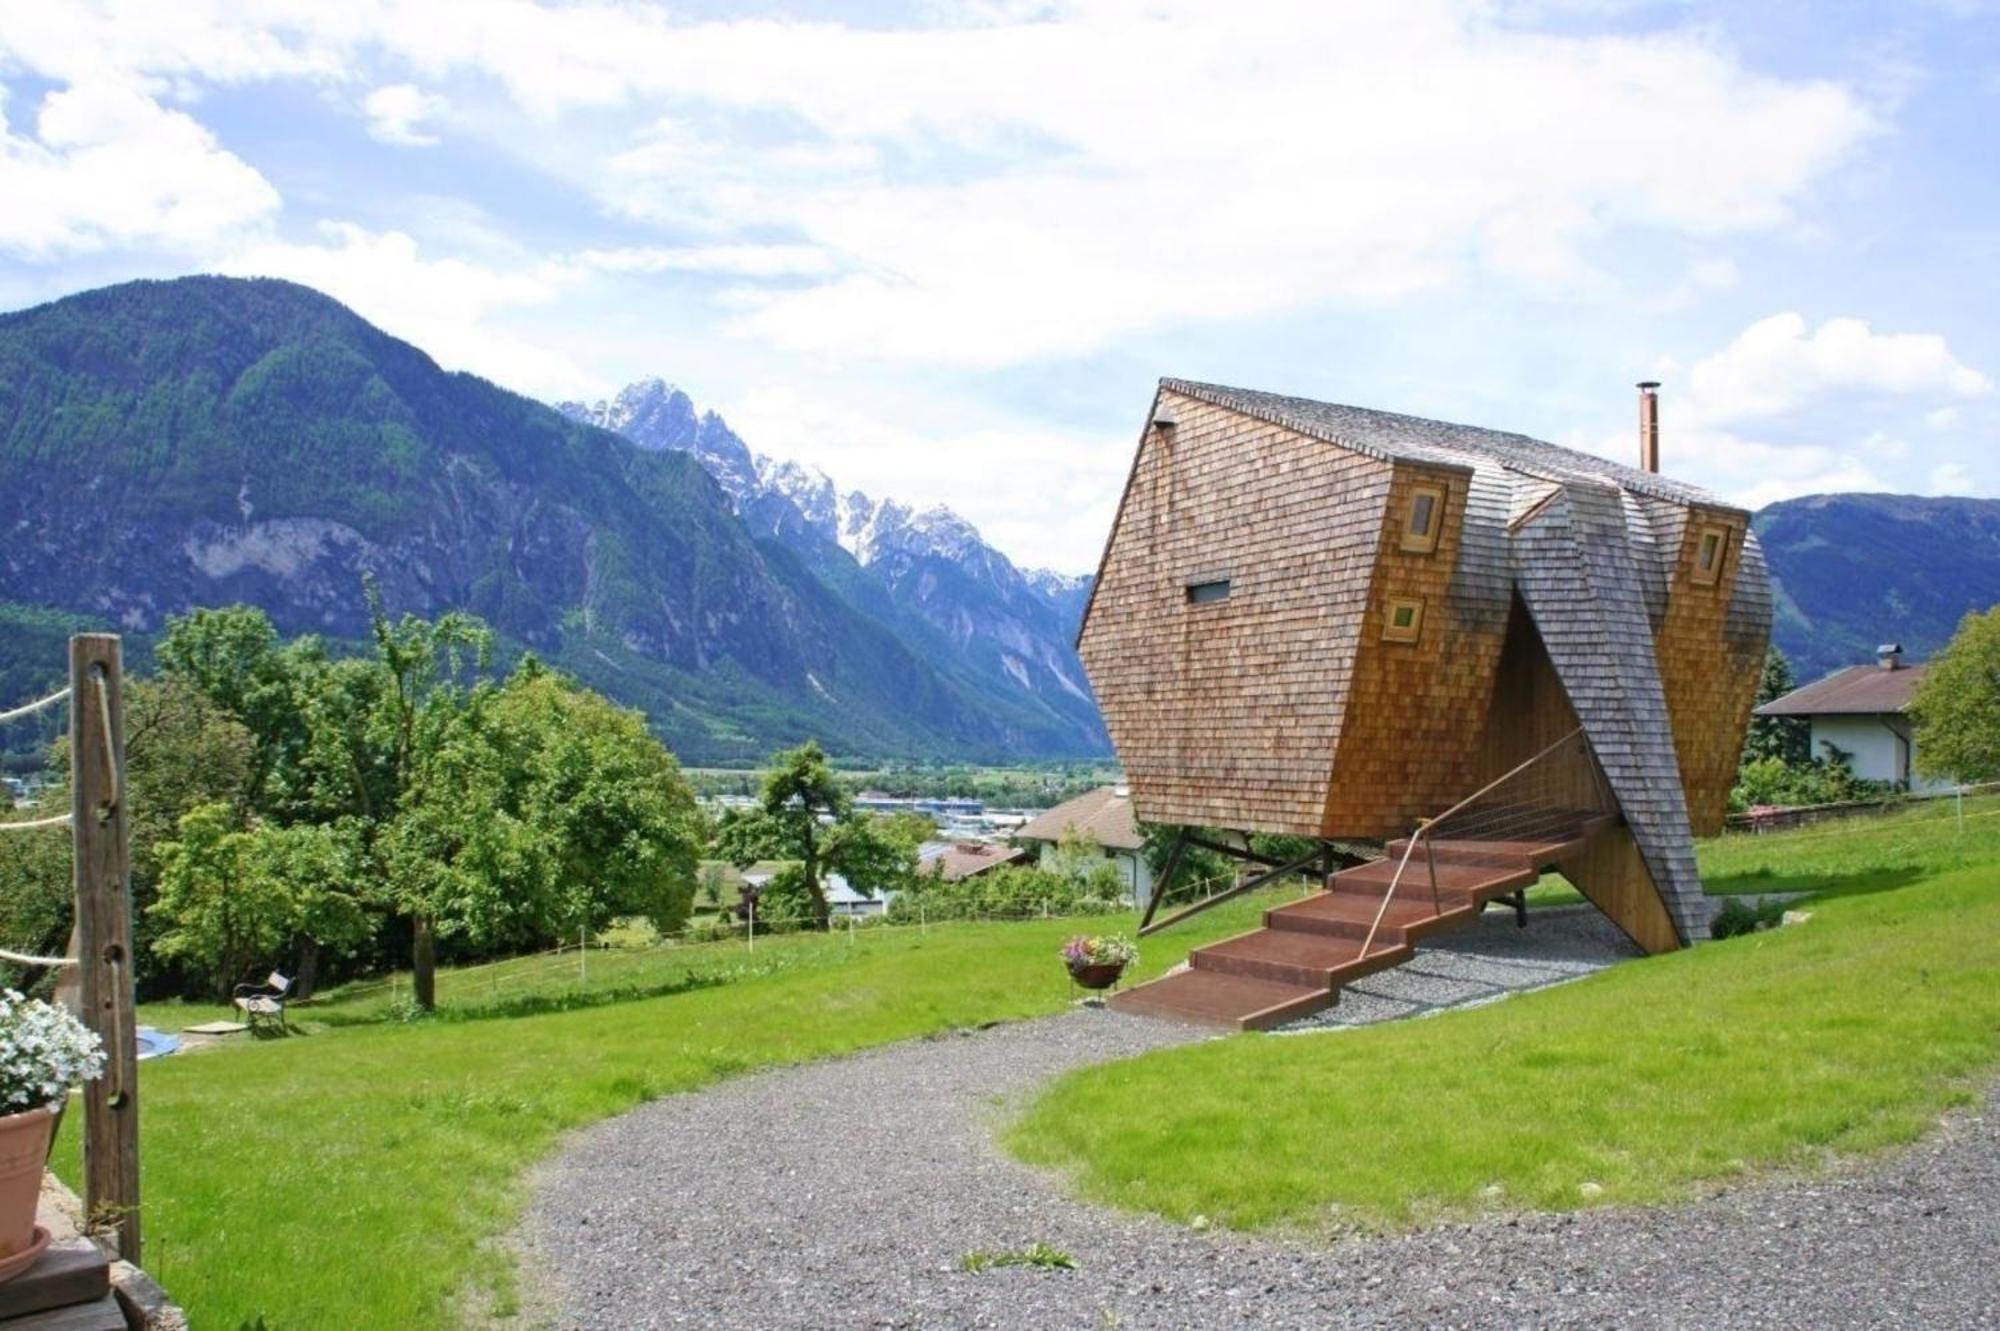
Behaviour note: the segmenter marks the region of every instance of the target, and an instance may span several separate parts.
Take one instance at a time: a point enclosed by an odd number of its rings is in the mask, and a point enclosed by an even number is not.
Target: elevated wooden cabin
[[[1079,648],[1144,822],[1392,843],[1476,793],[1491,807],[1453,814],[1472,840],[1506,840],[1508,808],[1532,803],[1545,824],[1526,835],[1527,871],[1556,866],[1643,947],[1659,952],[1708,935],[1691,838],[1720,828],[1766,649],[1771,615],[1770,581],[1746,512],[1683,482],[1520,435],[1171,378],[1160,383],[1086,612]],[[1657,401],[1649,384],[1641,394],[1642,451],[1657,459]],[[1449,819],[1430,831],[1433,843],[1449,839]]]

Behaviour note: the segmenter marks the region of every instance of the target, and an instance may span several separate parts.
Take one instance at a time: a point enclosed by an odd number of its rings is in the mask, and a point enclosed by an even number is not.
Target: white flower
[[[53,1103],[81,1082],[101,1076],[105,1059],[101,1041],[67,1010],[38,1000],[28,1000],[12,989],[0,991],[0,1103],[25,1109]]]

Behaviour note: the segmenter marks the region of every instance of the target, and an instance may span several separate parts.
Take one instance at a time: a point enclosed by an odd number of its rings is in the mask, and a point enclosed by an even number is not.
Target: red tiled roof
[[[1919,664],[1887,670],[1877,665],[1856,665],[1841,670],[1754,709],[1758,716],[1867,715],[1895,713],[1904,710],[1927,671],[1927,665]]]
[[[1095,840],[1103,848],[1115,850],[1138,850],[1144,845],[1128,793],[1121,787],[1106,786],[1096,789],[1040,814],[1017,831],[1016,839],[1058,843],[1070,827]]]

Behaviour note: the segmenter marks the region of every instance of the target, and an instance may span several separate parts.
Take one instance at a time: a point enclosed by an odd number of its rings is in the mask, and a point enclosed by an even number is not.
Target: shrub
[[[897,922],[913,922],[921,918],[935,920],[991,918],[1020,919],[1074,915],[1103,909],[1102,884],[1086,883],[1034,867],[1005,865],[955,883],[930,875],[921,875],[891,902],[888,915]]]
[[[1711,936],[1717,941],[1773,927],[1780,923],[1787,905],[1781,899],[1769,898],[1754,902],[1740,897],[1729,897],[1711,924]]]

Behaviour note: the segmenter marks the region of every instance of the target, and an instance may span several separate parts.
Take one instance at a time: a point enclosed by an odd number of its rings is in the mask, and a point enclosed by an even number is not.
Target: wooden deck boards
[[[1485,904],[1536,881],[1542,864],[1578,855],[1610,825],[1600,818],[1568,839],[1437,844],[1438,898],[1432,899],[1429,863],[1413,855],[1394,894],[1384,905],[1384,894],[1397,871],[1399,856],[1376,861],[1334,874],[1329,890],[1266,912],[1264,927],[1193,950],[1187,969],[1116,995],[1109,1001],[1115,1009],[1235,1029],[1266,1029],[1335,1004],[1342,986],[1410,959],[1414,941],[1425,934],[1471,922]],[[1372,930],[1375,939],[1364,957],[1361,949]]]

